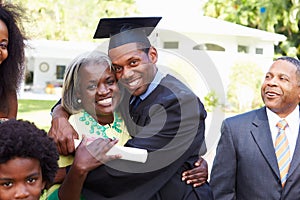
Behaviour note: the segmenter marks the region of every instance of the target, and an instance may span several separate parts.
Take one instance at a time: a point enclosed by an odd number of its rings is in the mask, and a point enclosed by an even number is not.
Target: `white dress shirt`
[[[290,151],[290,159],[292,160],[298,136],[300,119],[299,116],[299,106],[297,106],[292,113],[291,113],[284,119],[287,121],[288,125],[285,130],[286,135],[288,140]],[[275,142],[278,132],[278,127],[276,127],[276,124],[283,118],[281,118],[275,113],[270,110],[271,109],[266,108],[269,124],[270,129],[271,131],[273,143],[273,144],[275,148]]]

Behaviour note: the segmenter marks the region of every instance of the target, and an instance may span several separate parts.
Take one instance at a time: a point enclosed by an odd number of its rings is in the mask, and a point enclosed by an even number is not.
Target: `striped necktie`
[[[288,141],[285,133],[285,129],[288,125],[285,119],[284,119],[280,121],[275,125],[279,128],[279,131],[276,138],[275,145],[275,151],[278,163],[278,167],[279,167],[281,182],[283,188],[285,184],[287,179],[287,178],[290,165],[290,153]]]

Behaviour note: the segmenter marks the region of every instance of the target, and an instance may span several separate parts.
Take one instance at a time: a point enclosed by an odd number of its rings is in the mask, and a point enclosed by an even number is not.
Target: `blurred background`
[[[259,107],[263,105],[260,96],[260,86],[266,72],[274,58],[284,55],[295,57],[300,57],[300,41],[299,28],[300,2],[296,0],[189,0],[182,1],[176,0],[79,0],[0,0],[0,2],[10,2],[14,4],[18,4],[25,9],[23,21],[24,29],[30,39],[27,43],[26,54],[26,71],[23,84],[19,93],[19,108],[18,117],[35,122],[39,127],[48,131],[51,124],[50,109],[60,97],[63,77],[65,69],[69,61],[82,52],[95,49],[107,50],[107,39],[93,39],[94,32],[101,17],[150,16],[159,16],[163,17],[156,30],[150,37],[153,43],[159,50],[159,63],[163,69],[177,76],[191,87],[204,103],[208,113],[206,136],[208,144],[208,150],[207,157],[210,165],[218,139],[221,121],[226,117]]]

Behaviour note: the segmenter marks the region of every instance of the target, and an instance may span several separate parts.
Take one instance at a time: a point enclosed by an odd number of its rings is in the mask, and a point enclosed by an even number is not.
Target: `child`
[[[0,200],[23,199],[28,199],[39,200],[42,190],[45,189],[46,185],[51,184],[53,180],[58,167],[57,163],[58,155],[55,143],[50,137],[48,137],[46,132],[37,128],[33,123],[27,121],[11,119],[0,124]]]

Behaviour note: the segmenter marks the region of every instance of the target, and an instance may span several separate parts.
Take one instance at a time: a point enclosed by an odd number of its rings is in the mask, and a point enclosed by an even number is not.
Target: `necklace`
[[[89,114],[85,111],[81,114],[83,115],[79,117],[79,120],[85,124],[85,125],[90,127],[89,129],[89,133],[93,135],[95,134],[104,138],[112,138],[106,135],[110,133],[108,132],[111,132],[110,135],[114,135],[115,133],[119,136],[122,132],[121,126],[122,120],[119,115],[115,112],[114,113],[114,121],[111,126],[111,124],[101,125]],[[114,140],[115,138],[115,137],[113,138]]]

